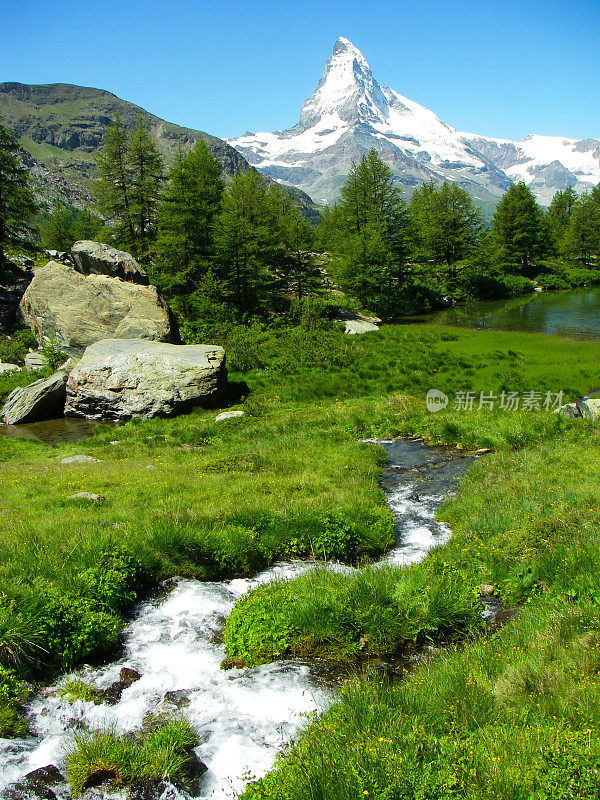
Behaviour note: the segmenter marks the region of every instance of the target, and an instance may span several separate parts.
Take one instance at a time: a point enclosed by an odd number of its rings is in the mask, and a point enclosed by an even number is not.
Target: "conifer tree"
[[[180,149],[169,173],[168,181],[159,206],[158,217],[157,262],[162,284],[167,291],[178,293],[194,291],[203,275],[208,271],[213,255],[213,246],[216,218],[220,210],[223,191],[220,166],[201,139],[194,149],[184,156]]]
[[[565,236],[568,229],[573,210],[577,200],[577,194],[571,186],[563,191],[557,191],[554,196],[546,214],[546,221],[556,250],[561,251],[563,247]]]
[[[592,194],[584,194],[574,205],[573,210],[565,236],[565,250],[580,262],[582,266],[588,268],[593,266],[595,259],[600,258],[600,206]]]
[[[521,181],[510,187],[499,203],[492,221],[492,235],[498,249],[500,257],[503,261],[517,266],[526,273],[532,261],[543,254],[545,246],[542,223],[542,212],[529,188]]]
[[[273,284],[273,273],[281,259],[282,252],[278,219],[278,191],[275,186],[269,187],[263,177],[254,170],[235,176],[223,199],[222,211],[219,217],[216,243],[222,275],[226,282],[229,294],[240,318],[257,312],[267,304]]]
[[[138,243],[137,248],[138,257],[142,263],[148,263],[151,243],[156,234],[158,205],[164,169],[163,162],[155,142],[151,139],[148,127],[139,115],[137,126],[128,143],[127,154],[127,164],[131,180],[130,195],[130,210]]]
[[[126,132],[121,118],[117,115],[114,122],[108,129],[102,149],[98,156],[98,175],[94,188],[100,212],[114,228],[114,242],[138,257],[138,251],[132,210],[131,189],[132,178],[128,157],[128,145]]]
[[[294,204],[289,196],[278,187],[272,187],[277,194],[279,238],[281,253],[277,269],[288,291],[294,292],[300,305],[307,294],[313,293],[322,283],[321,273],[315,263],[315,258],[312,252],[313,234],[311,227]]]
[[[13,245],[19,243],[30,231],[28,223],[36,208],[32,193],[28,183],[28,174],[20,159],[18,140],[0,123],[0,280],[4,280],[6,268],[6,257],[5,252],[7,245]]]
[[[358,165],[354,164],[342,189],[339,212],[333,212],[338,224],[338,235],[336,239],[336,249],[343,258],[340,277],[342,285],[366,305],[388,316],[392,314],[405,284],[405,268],[408,251],[408,233],[409,223],[406,205],[402,199],[398,188],[394,186],[392,171],[380,158],[373,148]]]
[[[422,258],[451,266],[460,260],[464,259],[477,244],[483,229],[481,214],[474,204],[468,192],[454,184],[444,183],[437,190],[431,182],[422,185],[413,195],[409,206],[419,251]]]

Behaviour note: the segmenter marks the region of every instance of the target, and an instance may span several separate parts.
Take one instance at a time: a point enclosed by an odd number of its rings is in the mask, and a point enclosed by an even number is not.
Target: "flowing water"
[[[254,578],[212,583],[186,579],[170,580],[160,598],[139,604],[125,631],[122,655],[117,661],[98,668],[87,667],[80,671],[85,680],[104,690],[117,680],[122,666],[136,669],[143,677],[124,690],[116,705],[98,704],[78,700],[71,704],[55,692],[61,681],[35,697],[28,705],[27,714],[33,735],[23,740],[0,740],[0,792],[32,770],[52,764],[64,771],[64,754],[76,731],[109,725],[119,734],[140,729],[146,715],[159,712],[175,698],[198,733],[201,740],[196,752],[209,769],[200,780],[200,797],[214,800],[234,797],[242,790],[249,773],[259,778],[269,770],[282,746],[298,733],[309,713],[324,710],[335,694],[305,662],[286,661],[250,669],[220,670],[224,649],[218,638],[224,621],[238,599],[252,587],[277,579],[290,579],[311,567],[305,561],[276,565]],[[457,488],[459,480],[474,459],[443,450],[430,448],[417,441],[381,442],[391,460],[382,482],[396,521],[397,544],[380,563],[409,564],[420,560],[431,547],[444,543],[450,534],[448,527],[434,519],[437,507]],[[189,795],[169,784],[160,796],[162,800],[182,800]],[[93,789],[93,797],[108,800],[127,796],[121,791]],[[70,798],[66,783],[52,788],[58,800]]]

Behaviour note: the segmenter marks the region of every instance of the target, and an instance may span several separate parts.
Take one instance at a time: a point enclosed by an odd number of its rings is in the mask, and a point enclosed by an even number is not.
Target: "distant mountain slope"
[[[28,85],[17,83],[0,83],[0,112],[2,120],[19,138],[32,179],[37,199],[48,207],[57,199],[81,208],[90,206],[92,202],[90,182],[96,174],[95,155],[101,148],[107,128],[118,113],[128,130],[134,129],[140,114],[149,127],[153,138],[168,166],[180,146],[185,150],[192,148],[202,138],[221,166],[226,179],[248,169],[248,164],[241,154],[224,141],[207,133],[169,123],[106,91],[66,84]],[[291,193],[309,217],[317,213],[310,198],[300,191],[291,189]]]
[[[244,135],[228,141],[252,164],[265,174],[303,189],[317,202],[331,202],[336,199],[352,164],[374,146],[390,166],[398,183],[408,196],[424,181],[451,181],[466,189],[483,208],[493,206],[514,180],[525,180],[543,203],[547,203],[556,189],[571,185],[580,190],[600,182],[600,142],[596,140],[577,141],[535,136],[518,143],[489,139],[459,132],[439,119],[433,112],[393,90],[379,85],[362,53],[347,39],[340,37],[336,42],[315,92],[303,105],[298,124],[288,130]]]

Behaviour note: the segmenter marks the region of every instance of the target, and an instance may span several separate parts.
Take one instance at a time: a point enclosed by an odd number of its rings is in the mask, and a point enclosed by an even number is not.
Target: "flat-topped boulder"
[[[154,286],[143,286],[102,275],[82,275],[71,267],[51,261],[44,267],[37,270],[20,303],[20,315],[33,331],[40,345],[49,340],[54,341],[69,354],[78,355],[95,342],[107,339],[144,339],[162,342],[178,342],[177,326],[165,301]]]
[[[210,406],[216,403],[227,385],[227,374],[224,348],[211,345],[177,345],[141,340],[108,339],[94,344],[87,348],[82,358],[68,376],[65,415],[97,420],[127,420],[134,417],[145,418],[168,416],[187,411],[198,405]]]
[[[114,248],[106,244],[87,240],[75,242],[71,249],[71,254],[76,270],[84,275],[104,275],[141,285],[149,285],[148,275],[131,254]]]

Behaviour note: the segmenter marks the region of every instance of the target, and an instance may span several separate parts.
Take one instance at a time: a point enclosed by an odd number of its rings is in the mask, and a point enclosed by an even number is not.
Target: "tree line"
[[[501,199],[489,224],[466,190],[452,183],[423,183],[406,203],[389,168],[373,149],[350,171],[337,204],[325,209],[320,224],[313,230],[285,191],[250,169],[225,184],[220,167],[202,140],[186,153],[180,149],[168,171],[148,128],[141,117],[131,134],[118,117],[107,131],[94,184],[97,214],[58,206],[41,229],[45,246],[66,251],[76,239],[98,238],[130,252],[149,270],[151,277],[193,329],[207,319],[236,323],[258,316],[272,317],[286,310],[294,297],[300,305],[307,296],[324,289],[325,271],[345,293],[388,320],[435,306],[445,293],[456,299],[503,296],[533,289],[532,281],[551,289],[597,281],[600,250],[600,186],[579,196],[570,188],[557,192],[547,212],[541,209],[525,183],[513,184]],[[17,141],[0,125],[0,269],[6,247],[31,232],[26,226],[34,207],[25,169],[19,160]]]

